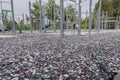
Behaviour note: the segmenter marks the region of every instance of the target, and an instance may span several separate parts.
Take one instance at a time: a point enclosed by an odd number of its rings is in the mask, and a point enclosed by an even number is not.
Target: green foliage
[[[54,19],[54,0],[48,0],[48,3],[46,5],[46,15],[48,18],[49,19],[53,21]]]
[[[34,3],[33,3],[32,7],[33,5],[33,9],[31,13],[32,13],[32,18],[40,19],[38,18],[40,18],[39,9],[40,9],[39,2],[37,1]],[[28,20],[27,14],[26,16],[27,20]]]
[[[44,4],[44,6],[42,6],[42,10],[46,11],[45,12],[45,16],[49,19],[53,21],[54,19],[54,13],[55,15],[54,10],[54,5],[57,13],[56,16],[57,20],[59,18],[60,6],[56,5],[54,2],[54,0],[48,0],[48,3]],[[40,8],[39,3],[37,0],[34,4],[33,2],[32,18],[35,19],[39,19],[40,17],[40,13],[39,15],[40,10],[39,12]]]
[[[65,9],[65,20],[66,18],[70,19],[68,20],[72,22],[73,20],[73,14],[75,16],[77,12],[73,7],[73,5],[69,4],[71,5],[67,5],[69,6]],[[67,8],[67,12],[66,11]],[[66,14],[67,13],[67,16]]]
[[[6,24],[7,29],[11,29],[10,20],[8,18],[8,12],[3,12],[4,20],[3,19],[5,26]]]
[[[83,29],[87,29],[88,27],[88,22],[89,18],[87,17],[88,18],[84,18],[81,23],[82,24],[81,27]]]
[[[113,17],[117,17],[115,16],[120,15],[120,1],[118,0],[102,0],[102,11],[107,12],[108,12],[108,16]],[[95,5],[94,14],[97,12],[99,5],[99,0],[98,3]]]
[[[116,16],[120,15],[120,0],[112,0],[112,2],[114,10],[114,16]]]

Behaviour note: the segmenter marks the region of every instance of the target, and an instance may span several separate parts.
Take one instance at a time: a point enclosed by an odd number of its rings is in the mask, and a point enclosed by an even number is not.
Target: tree
[[[3,12],[3,22],[6,28],[9,30],[11,29],[10,20],[8,18],[8,12]]]
[[[55,4],[55,0],[48,0],[48,3],[46,5],[46,14],[44,14],[48,17],[47,18],[53,21],[54,19],[54,15],[55,15],[54,11],[54,7],[55,5],[55,9],[57,14],[56,15],[56,19],[58,19],[60,14],[60,6],[59,6]]]
[[[29,18],[27,14],[26,14],[25,18],[27,22],[28,25],[29,19]]]
[[[116,16],[120,15],[120,0],[112,0],[112,2],[114,10],[114,16]]]
[[[54,0],[48,0],[48,3],[41,3],[45,5],[43,6],[42,4],[42,8],[45,12],[45,16],[49,19],[53,21],[54,19],[54,13],[55,15],[54,10],[54,5],[57,13],[56,18],[56,19],[60,18],[58,17],[60,13],[60,6],[56,5],[54,2]],[[39,12],[40,14],[39,8],[40,10],[39,2],[37,1],[34,3],[33,4],[32,17],[34,19],[38,19],[39,21],[40,16]]]
[[[33,8],[32,13],[32,18],[35,19],[39,19],[40,18],[40,14],[39,11],[40,13],[39,8],[40,10],[39,2],[37,0],[36,2],[32,4]]]
[[[75,16],[77,12],[73,7],[73,5],[69,4],[71,5],[67,5],[69,6],[64,10],[66,11],[66,10],[67,8],[67,12],[66,13],[65,11],[65,18],[67,18],[69,19],[69,21],[73,22],[73,15],[75,18]],[[67,15],[66,14],[67,13]]]
[[[102,11],[107,12],[108,12],[108,16],[113,17],[117,17],[117,15],[120,15],[120,1],[118,0],[102,0]],[[94,14],[97,13],[98,8],[99,4],[99,2],[100,0],[96,3],[94,11]]]
[[[27,14],[26,15],[25,17],[26,21],[27,24],[25,25],[25,29],[30,29],[29,20],[29,18]]]

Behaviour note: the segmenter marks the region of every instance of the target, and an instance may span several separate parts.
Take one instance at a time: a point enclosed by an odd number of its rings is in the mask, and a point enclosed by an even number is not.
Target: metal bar
[[[79,0],[78,5],[78,19],[79,17],[78,22],[78,35],[82,34],[81,33],[81,7],[80,3],[81,5],[81,0]]]
[[[23,25],[24,30],[25,28],[25,22],[24,17],[24,13],[22,13]]]
[[[12,12],[12,25],[13,29],[12,27],[12,33],[15,33],[13,34],[17,33],[15,31],[15,22],[14,13],[14,9],[13,0],[11,0],[11,4]]]
[[[55,4],[55,0],[54,2],[54,32],[56,32],[56,11]]]
[[[92,28],[92,0],[90,0],[89,5],[89,34],[91,34]]]
[[[102,0],[100,0],[99,4],[98,15],[99,19],[98,17],[98,33],[100,33],[100,28],[101,24],[100,26],[101,19],[100,16],[101,18],[101,10],[102,4]]]
[[[60,0],[60,36],[63,37],[64,37],[64,7],[63,0]]]
[[[40,16],[40,24],[39,28],[41,33],[42,33],[42,10],[41,6],[42,8],[41,3],[42,3],[41,0],[39,0],[39,6],[40,12],[39,10]]]
[[[3,17],[4,19],[2,8],[2,2],[1,4],[1,13],[2,17],[3,29],[4,27],[4,22]]]
[[[66,25],[67,29],[69,29],[68,24],[68,19],[67,16],[68,18],[67,13],[67,7],[66,9]],[[68,8],[68,0],[66,1],[66,5]]]
[[[12,12],[12,10],[1,10],[4,12]]]
[[[88,26],[88,17],[87,19],[88,15],[88,10],[86,10],[86,30]]]
[[[97,12],[94,17],[94,29],[97,30]]]
[[[46,32],[45,21],[45,10],[44,12],[45,8],[44,10],[45,6],[43,4],[42,10],[43,8],[42,13],[43,13],[42,16],[42,25],[44,28],[44,32]]]
[[[12,2],[0,1],[0,3],[9,3],[10,4]]]
[[[103,29],[104,21],[103,23],[104,19],[104,10],[102,13],[102,18],[101,25],[101,29]]]
[[[18,17],[19,29],[20,31],[20,17]]]
[[[32,21],[31,10],[31,2],[29,0],[29,10],[30,22],[30,28],[31,34],[33,32],[32,27]]]
[[[119,16],[117,16],[118,23],[117,27],[118,26],[117,28],[119,29]]]

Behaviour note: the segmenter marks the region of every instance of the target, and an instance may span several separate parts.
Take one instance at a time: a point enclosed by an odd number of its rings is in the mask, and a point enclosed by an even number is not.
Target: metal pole
[[[87,19],[88,15],[88,10],[86,10],[86,30],[88,26],[88,17]]]
[[[23,27],[25,30],[25,22],[24,17],[24,13],[22,13],[23,23]]]
[[[44,32],[46,32],[45,20],[45,8],[44,10],[45,6],[43,4],[42,10],[43,8],[42,13],[43,11],[42,18],[42,25],[44,28]]]
[[[78,5],[78,35],[82,34],[81,33],[81,0],[79,0]]]
[[[30,30],[32,34],[32,21],[31,10],[31,2],[29,0],[29,11],[30,23]]]
[[[2,1],[1,4],[1,11],[2,19],[3,27],[2,25],[3,31],[3,33],[5,33],[5,29],[4,31],[5,27],[4,19],[4,15],[2,9]]]
[[[96,15],[94,17],[94,29],[97,30],[97,25],[96,27],[97,23],[97,12]]]
[[[39,6],[40,12],[39,10],[40,16],[40,24],[39,28],[41,33],[42,33],[42,26],[43,28],[42,23],[42,5],[41,7],[42,3],[41,5],[41,0],[39,0]]]
[[[101,10],[102,4],[102,0],[100,0],[99,4],[98,15],[98,33],[100,33],[100,28],[101,24],[100,26],[101,18]]]
[[[7,15],[3,13],[3,12],[2,10],[2,15],[3,27],[3,34],[5,34],[5,30],[6,24],[6,19],[5,15]]]
[[[120,15],[118,18],[118,30],[120,26]]]
[[[55,4],[55,0],[54,2],[54,32],[56,32],[56,11]]]
[[[101,25],[102,23],[101,28],[101,29],[105,29],[103,28],[104,22],[104,10],[102,13],[102,18]]]
[[[63,2],[64,4],[63,0],[60,0],[60,36],[63,37],[64,37],[64,5]]]
[[[118,26],[117,24],[118,27],[117,28],[119,29],[119,16],[117,16]]]
[[[116,17],[115,28],[116,29],[118,29],[117,23],[117,19]]]
[[[89,5],[89,34],[91,34],[92,28],[92,0],[90,0]]]
[[[20,30],[20,17],[18,17],[19,27]]]
[[[11,4],[12,14],[12,33],[16,34],[14,33],[16,33],[15,28],[15,22],[14,13],[14,9],[13,0],[11,0]]]
[[[1,11],[2,19],[3,27],[2,25],[3,29],[3,34],[4,32],[4,19],[3,21],[4,18],[2,8],[2,1],[1,4]]]
[[[106,29],[108,29],[108,12],[106,12],[106,20],[107,22],[105,23],[106,27],[105,25]]]
[[[67,19],[68,15],[67,17],[67,11],[68,11],[66,7],[66,25],[67,29],[69,29],[68,24],[68,17]],[[68,0],[66,1],[66,5],[68,8]]]

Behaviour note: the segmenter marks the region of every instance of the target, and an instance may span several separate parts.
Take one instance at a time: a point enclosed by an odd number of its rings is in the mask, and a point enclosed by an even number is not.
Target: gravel
[[[108,33],[98,34],[79,36],[67,36],[63,38],[61,38],[55,35],[18,35],[18,37],[4,38],[0,38],[0,80],[19,80],[24,80],[22,79],[29,80],[33,79],[38,80],[107,80],[112,76],[113,72],[120,70],[120,32],[116,32],[112,33]]]

